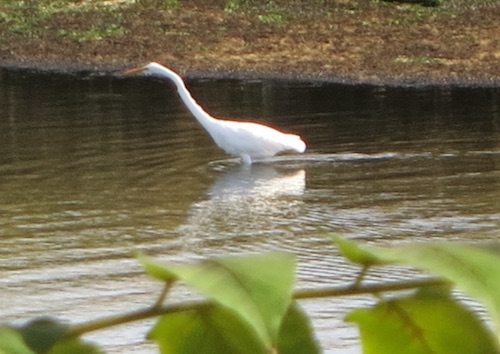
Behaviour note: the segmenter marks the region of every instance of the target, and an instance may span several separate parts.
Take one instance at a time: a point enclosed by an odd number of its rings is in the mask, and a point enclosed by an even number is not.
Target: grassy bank
[[[435,83],[481,83],[494,84],[500,82],[500,42],[499,37],[500,0],[408,0],[404,3],[363,0],[262,1],[254,0],[219,0],[205,1],[183,0],[67,1],[42,0],[20,1],[8,0],[0,3],[0,62],[13,65],[26,63],[41,67],[51,65],[77,68],[88,67],[122,67],[154,60],[167,64],[180,71],[212,73],[231,73],[312,78],[362,82]]]

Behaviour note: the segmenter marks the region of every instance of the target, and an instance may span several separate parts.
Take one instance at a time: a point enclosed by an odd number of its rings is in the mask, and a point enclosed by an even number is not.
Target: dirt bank
[[[47,70],[78,72],[83,75],[94,73],[115,71],[154,60],[168,65],[184,74],[201,76],[268,77],[311,79],[344,82],[408,85],[416,84],[500,85],[500,2],[492,2],[480,7],[452,8],[428,8],[416,5],[367,1],[363,0],[323,1],[324,7],[307,7],[299,1],[293,1],[282,7],[249,7],[229,9],[226,1],[206,1],[204,5],[182,0],[175,6],[158,8],[159,1],[143,1],[132,3],[83,5],[84,1],[74,1],[73,10],[42,10],[39,5],[10,7],[3,5],[0,27],[0,65]]]

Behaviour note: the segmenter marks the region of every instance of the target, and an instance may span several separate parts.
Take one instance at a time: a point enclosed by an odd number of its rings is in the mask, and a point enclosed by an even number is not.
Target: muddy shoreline
[[[354,76],[350,77],[330,75],[306,75],[294,73],[285,73],[281,70],[271,71],[231,70],[223,70],[213,71],[210,67],[205,70],[188,71],[183,73],[184,77],[191,79],[236,80],[264,80],[294,82],[310,82],[330,84],[357,85],[397,87],[433,87],[496,88],[500,88],[500,80],[495,78],[489,79],[469,77],[465,79],[446,78],[421,77],[417,79],[410,77],[406,77],[378,79],[362,79]],[[0,61],[0,70],[46,75],[60,75],[73,76],[79,78],[87,78],[108,76],[115,77],[121,77],[123,72],[133,66],[129,65],[95,64],[70,64],[63,62],[25,61],[18,62],[10,61]]]

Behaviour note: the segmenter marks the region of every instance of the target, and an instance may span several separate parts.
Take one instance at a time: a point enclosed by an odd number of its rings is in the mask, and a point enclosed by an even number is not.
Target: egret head
[[[172,71],[155,62],[152,62],[148,64],[140,67],[130,69],[126,71],[125,71],[124,75],[149,75],[165,77],[165,76],[170,77],[171,74],[175,74]]]

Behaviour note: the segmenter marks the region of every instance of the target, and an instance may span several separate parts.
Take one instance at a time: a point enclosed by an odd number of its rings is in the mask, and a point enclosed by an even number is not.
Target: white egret
[[[186,87],[181,77],[173,71],[155,62],[152,62],[146,65],[126,71],[124,75],[139,74],[147,74],[170,79],[174,83],[177,88],[178,94],[190,112],[207,131],[219,147],[227,153],[234,156],[240,157],[243,163],[250,164],[256,159],[260,159],[273,156],[282,152],[294,152],[301,153],[305,151],[306,146],[299,136],[294,134],[288,134],[281,132],[266,125],[251,122],[239,121],[234,121],[214,118],[210,115],[195,101]]]

